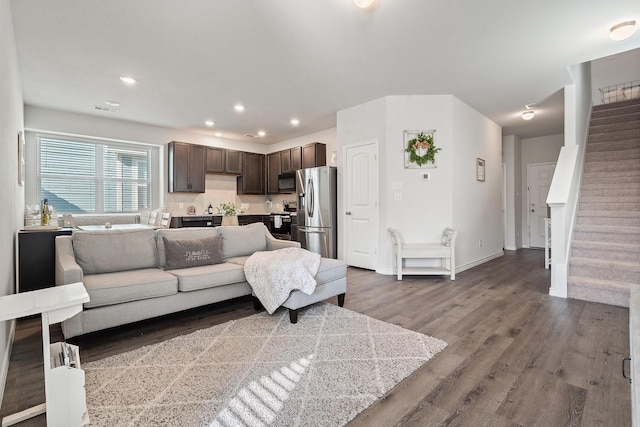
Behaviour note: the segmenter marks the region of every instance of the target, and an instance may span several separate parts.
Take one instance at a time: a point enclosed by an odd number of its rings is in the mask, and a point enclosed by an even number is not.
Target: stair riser
[[[627,149],[608,151],[591,151],[586,153],[585,158],[585,162],[612,161],[620,161],[627,160],[640,159],[640,148],[636,148],[632,149]]]
[[[587,153],[591,153],[596,152],[600,153],[620,150],[635,149],[640,149],[640,139],[631,139],[629,140],[610,141],[602,142],[590,142],[587,146]]]
[[[629,196],[623,196],[619,197],[615,196],[599,196],[594,197],[588,196],[584,196],[580,198],[580,203],[598,203],[619,204],[627,204],[631,205],[636,204],[640,204],[640,199],[636,196],[631,195]]]
[[[631,211],[640,209],[640,203],[617,203],[613,204],[609,203],[587,203],[581,201],[579,204],[579,210],[582,211]]]
[[[640,129],[640,120],[630,120],[628,121],[618,122],[599,125],[594,125],[592,121],[589,131],[589,134],[592,135],[600,134],[619,131],[625,130]]]
[[[602,268],[598,266],[586,266],[582,265],[578,266],[573,266],[570,262],[569,275],[574,276],[586,277],[603,280],[607,280],[632,284],[638,284],[640,281],[640,271],[633,271],[618,269],[612,269]]]
[[[582,248],[574,248],[572,250],[572,255],[576,257],[597,259],[602,260],[609,261],[638,262],[638,254],[630,251],[599,250],[598,249]]]
[[[599,106],[594,107],[591,117],[593,119],[599,119],[606,118],[614,116],[619,116],[636,113],[640,112],[640,105],[636,104],[634,105],[626,105],[624,106],[618,105],[614,107],[602,108]]]
[[[589,142],[595,142],[614,141],[640,138],[640,129],[634,129],[630,130],[625,130],[605,133],[590,135],[589,138]]]
[[[577,221],[577,225],[594,225],[598,226],[606,225],[610,226],[627,227],[640,227],[640,219],[626,218],[604,218],[598,217],[578,216]]]
[[[631,188],[615,186],[611,186],[610,188],[598,188],[600,189],[583,188],[581,192],[581,197],[589,198],[598,197],[616,197],[625,198],[632,197],[640,198],[640,187],[635,188]]]
[[[611,233],[607,233],[587,231],[574,231],[574,239],[578,241],[590,241],[614,243],[619,243],[636,244],[640,245],[640,234],[629,234]]]
[[[616,115],[602,118],[594,119],[592,117],[591,124],[590,122],[591,127],[595,127],[613,124],[616,123],[622,123],[636,121],[640,121],[640,111],[635,113],[625,114]]]
[[[584,168],[584,173],[595,172],[619,172],[633,171],[637,170],[640,166],[640,160],[617,160],[615,161],[602,161],[585,163]]]
[[[595,173],[586,173],[583,175],[582,184],[585,185],[591,184],[612,185],[617,185],[634,184],[639,182],[640,177],[631,175],[629,176],[622,175],[605,177],[605,178],[598,176],[600,174],[593,172]],[[615,175],[613,172],[611,175]]]
[[[624,291],[601,289],[596,290],[588,287],[583,287],[578,284],[568,285],[568,297],[574,299],[600,303],[623,307],[628,307],[629,305],[630,291]]]
[[[617,183],[588,182],[590,183],[585,183],[581,186],[581,190],[584,194],[585,191],[595,191],[606,190],[604,191],[614,190],[618,189],[628,191],[636,191],[640,192],[640,182],[633,182],[623,183],[623,185],[619,185]]]

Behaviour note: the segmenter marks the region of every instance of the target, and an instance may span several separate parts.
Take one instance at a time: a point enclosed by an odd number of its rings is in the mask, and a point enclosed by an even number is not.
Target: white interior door
[[[373,270],[377,269],[378,237],[378,163],[377,158],[378,146],[377,141],[369,143],[347,146],[345,150],[344,174],[345,178],[345,235],[346,261],[348,265]]]
[[[530,247],[544,248],[545,244],[545,225],[544,220],[547,216],[547,206],[546,201],[555,168],[555,163],[545,163],[541,164],[528,164],[528,218]]]

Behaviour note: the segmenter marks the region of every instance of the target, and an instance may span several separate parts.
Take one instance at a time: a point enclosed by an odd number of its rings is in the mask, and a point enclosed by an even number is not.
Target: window
[[[58,212],[81,213],[98,213],[137,212],[142,207],[151,207],[151,148],[143,145],[120,143],[113,143],[104,141],[90,142],[63,137],[51,137],[39,136],[37,152],[38,176],[37,176],[39,200],[48,199],[50,205],[55,206]]]

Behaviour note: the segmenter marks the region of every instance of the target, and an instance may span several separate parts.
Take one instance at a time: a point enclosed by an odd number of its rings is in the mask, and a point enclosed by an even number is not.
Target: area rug
[[[398,327],[328,303],[319,303],[300,311],[298,324],[290,324],[286,309],[279,309],[272,315],[260,313],[132,351],[81,365],[86,374],[86,393],[91,425],[100,426],[342,426],[446,347],[444,341]]]

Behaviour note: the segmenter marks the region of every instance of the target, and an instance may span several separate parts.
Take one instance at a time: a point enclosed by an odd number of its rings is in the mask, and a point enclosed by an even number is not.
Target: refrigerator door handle
[[[309,218],[312,218],[314,213],[315,206],[315,191],[314,187],[313,180],[310,178],[307,185],[310,199],[307,204],[307,214]]]
[[[298,232],[308,233],[312,234],[326,234],[326,231],[324,230],[316,230],[302,227],[298,227]]]

